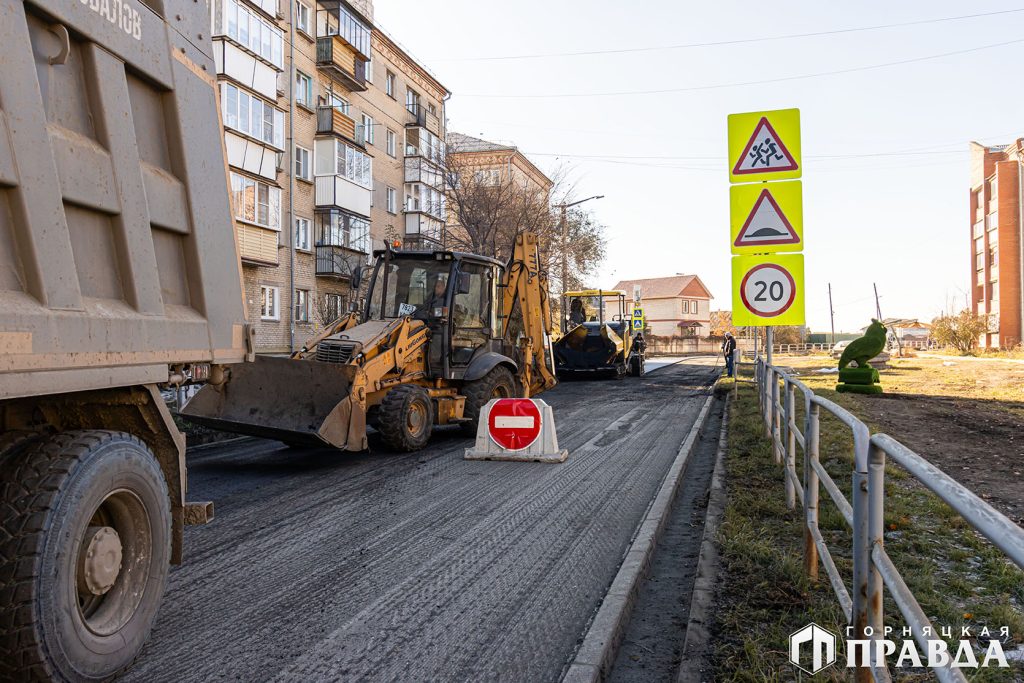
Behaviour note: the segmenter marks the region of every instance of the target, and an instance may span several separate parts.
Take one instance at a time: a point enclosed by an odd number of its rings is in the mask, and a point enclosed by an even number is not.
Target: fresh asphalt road
[[[206,526],[186,529],[185,563],[172,571],[165,600],[149,643],[124,681],[500,680],[558,681],[612,580],[633,535],[693,423],[719,368],[709,360],[666,366],[641,378],[563,383],[542,397],[554,407],[560,445],[571,452],[565,464],[466,461],[461,456],[471,440],[449,429],[436,435],[428,449],[412,454],[387,453],[371,436],[371,455],[290,449],[270,441],[242,440],[189,453],[189,500],[215,500],[217,518]]]

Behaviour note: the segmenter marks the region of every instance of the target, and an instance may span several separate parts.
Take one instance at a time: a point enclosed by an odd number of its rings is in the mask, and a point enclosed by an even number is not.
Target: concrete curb
[[[705,520],[704,532],[691,599],[681,661],[675,683],[696,683],[713,678],[707,674],[710,664],[708,614],[713,602],[719,569],[719,545],[717,536],[723,515],[726,501],[725,480],[725,463],[730,405],[731,399],[727,398],[722,421],[715,464],[709,491],[709,499]]]
[[[703,405],[693,426],[684,440],[673,463],[637,532],[609,589],[602,602],[573,660],[562,679],[563,683],[591,683],[603,680],[613,665],[623,632],[627,625],[642,578],[648,573],[651,558],[668,516],[688,461],[695,447],[715,398],[714,390],[709,387],[709,394]]]

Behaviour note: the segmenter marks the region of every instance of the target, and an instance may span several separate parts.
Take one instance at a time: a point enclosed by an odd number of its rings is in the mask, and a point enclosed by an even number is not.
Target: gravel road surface
[[[436,435],[428,449],[412,454],[387,453],[371,436],[372,455],[291,449],[270,441],[244,440],[198,450],[189,455],[189,500],[215,500],[217,518],[207,526],[186,529],[186,563],[172,571],[168,591],[152,638],[125,681],[271,681],[370,680],[433,681],[466,680],[555,681],[560,678],[618,568],[628,544],[687,433],[718,370],[710,364],[686,363],[663,368],[640,379],[563,383],[542,397],[554,407],[560,444],[571,452],[566,464],[464,461],[461,454],[472,441],[450,430]]]

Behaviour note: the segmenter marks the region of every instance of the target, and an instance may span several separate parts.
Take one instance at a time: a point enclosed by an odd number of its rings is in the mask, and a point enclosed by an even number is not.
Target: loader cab
[[[458,252],[442,251],[382,250],[375,252],[376,260],[369,284],[369,295],[364,313],[366,321],[407,317],[421,321],[430,328],[429,363],[431,377],[461,380],[472,363],[484,353],[508,354],[509,350],[502,347],[498,299],[503,267],[500,262],[486,257]]]

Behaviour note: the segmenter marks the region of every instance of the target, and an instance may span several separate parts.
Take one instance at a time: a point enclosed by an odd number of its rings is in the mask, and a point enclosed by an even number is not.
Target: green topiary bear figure
[[[872,323],[868,328],[864,336],[850,342],[844,350],[839,361],[839,370],[845,369],[851,361],[855,360],[860,368],[868,367],[868,361],[878,355],[884,349],[886,341],[886,327],[876,319],[872,319]]]

